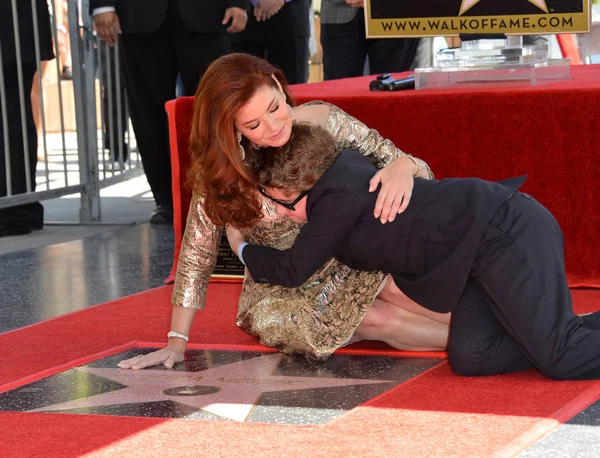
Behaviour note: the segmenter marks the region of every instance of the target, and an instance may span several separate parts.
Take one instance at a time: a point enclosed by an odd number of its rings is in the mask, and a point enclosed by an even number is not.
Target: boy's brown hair
[[[306,123],[293,123],[290,140],[284,145],[278,148],[272,147],[261,149],[254,157],[251,165],[259,185],[265,188],[272,188],[281,190],[285,195],[291,195],[296,192],[302,192],[311,189],[333,163],[338,155],[335,139],[327,130],[319,126]]]

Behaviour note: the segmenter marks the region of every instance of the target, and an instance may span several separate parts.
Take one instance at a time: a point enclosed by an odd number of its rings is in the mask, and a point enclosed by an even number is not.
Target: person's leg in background
[[[401,72],[410,70],[416,55],[419,43],[419,38],[402,38],[400,39],[370,39],[366,40],[367,51],[369,58],[370,74],[380,74],[388,72]],[[364,32],[364,21],[361,25]]]
[[[231,52],[232,48],[232,35],[224,31],[218,35],[196,33],[189,31],[182,19],[181,14],[175,14],[175,27],[173,35],[173,45],[176,62],[183,86],[185,96],[194,96],[201,77],[212,62],[222,56]]]
[[[171,168],[167,116],[165,110],[165,102],[175,98],[175,88],[178,71],[176,58],[172,45],[171,35],[173,31],[172,18],[167,18],[159,30],[153,33],[121,35],[120,44],[121,61],[125,79],[130,115],[142,164],[157,206],[150,216],[150,222],[156,224],[171,224],[173,216],[173,208],[171,184]]]
[[[247,53],[263,59],[267,59],[266,42],[266,25],[268,21],[264,21],[258,22],[254,15],[254,8],[251,4],[248,14],[248,18],[246,28],[241,32],[230,35],[231,49],[234,52]]]
[[[310,29],[308,25],[309,8],[310,2],[306,0],[298,0],[292,3],[287,3],[274,15],[266,21],[256,21],[253,6],[248,13],[248,22],[244,31],[233,36],[233,51],[248,53],[267,60],[272,64],[282,70],[289,84],[305,83],[308,79],[308,61],[309,55],[308,44]]]
[[[103,109],[103,146],[110,151],[110,162],[127,162],[129,155],[128,145],[126,141],[127,123],[127,116],[125,82],[122,76],[122,70],[117,76],[117,58],[115,48],[102,43],[100,53],[102,61],[101,89]],[[117,78],[120,77],[120,88],[117,87]],[[121,131],[119,131],[119,118],[120,122]]]
[[[54,0],[54,12],[56,19],[57,34],[58,42],[59,60],[61,68],[61,78],[67,80],[71,80],[72,78],[71,50],[70,43],[68,19],[68,8],[66,0]]]
[[[182,82],[186,96],[194,96],[200,79],[212,61],[230,52],[231,48],[230,36],[225,34],[221,35],[203,35],[193,34],[184,30],[180,33],[187,35],[185,38],[180,38],[177,48],[175,51]]]
[[[268,61],[282,70],[289,84],[295,84],[306,83],[308,79],[308,68],[309,50],[308,37],[296,38],[289,37],[284,39],[270,41],[267,48]]]
[[[292,84],[307,83],[309,71],[308,63],[309,51],[310,26],[309,22],[311,1],[307,0],[297,0],[283,6],[278,13],[266,21],[266,45],[267,49],[266,56],[268,61],[282,70],[288,82]]]
[[[28,192],[26,178],[28,174],[30,181],[30,191],[34,191],[36,183],[37,151],[37,132],[32,109],[31,92],[36,71],[36,65],[32,63],[24,63],[22,67],[24,94],[25,125],[27,142],[27,150],[24,144],[21,111],[21,101],[19,92],[17,66],[13,64],[4,64],[4,77],[6,100],[8,132],[4,132],[2,116],[0,111],[0,197],[7,196],[7,187],[5,157],[6,153],[4,145],[7,134],[10,154],[11,191],[12,195],[20,194]],[[41,229],[43,225],[43,206],[38,202],[0,209],[0,235],[16,235],[29,233],[34,229]],[[29,169],[26,168],[25,154],[29,161]]]
[[[42,117],[41,106],[42,89],[38,83],[38,75],[36,71],[33,82],[31,94],[32,111],[37,133],[37,138],[40,139],[43,134],[41,118]],[[46,71],[48,67],[48,61],[43,61],[40,63],[41,71],[41,80],[44,81]],[[38,139],[38,149],[37,156],[39,162],[45,160],[44,151],[39,149],[41,143]]]
[[[324,80],[330,80],[351,77],[362,76],[363,74],[367,52],[367,47],[364,32],[364,20],[361,14],[358,12],[350,22],[339,24],[321,24],[321,42],[323,50],[323,58]]]

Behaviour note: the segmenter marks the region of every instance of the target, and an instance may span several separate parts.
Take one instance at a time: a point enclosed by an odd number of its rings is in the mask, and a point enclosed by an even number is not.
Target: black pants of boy
[[[460,375],[488,375],[526,370],[533,367],[548,377],[556,380],[579,379],[600,379],[600,312],[581,317],[574,314],[565,271],[562,232],[552,215],[540,204],[528,195],[518,192],[500,207],[490,222],[481,242],[466,289],[458,305],[453,311],[448,348],[451,368]]]

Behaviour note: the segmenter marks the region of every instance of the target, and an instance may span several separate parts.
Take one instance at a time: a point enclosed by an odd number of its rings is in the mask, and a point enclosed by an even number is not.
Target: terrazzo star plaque
[[[430,0],[408,1],[386,0],[365,0],[365,10],[367,30],[367,37],[372,38],[382,37],[455,36],[462,34],[534,34],[579,33],[590,32],[590,16],[589,3],[584,0]]]
[[[0,411],[41,412],[196,419],[305,425],[323,424],[389,390],[401,383],[440,363],[440,359],[379,356],[335,355],[325,362],[316,362],[285,356],[279,353],[202,350],[189,350],[185,362],[170,370],[158,367],[135,371],[118,369],[117,361],[153,350],[134,348],[126,352],[57,374],[0,394]]]

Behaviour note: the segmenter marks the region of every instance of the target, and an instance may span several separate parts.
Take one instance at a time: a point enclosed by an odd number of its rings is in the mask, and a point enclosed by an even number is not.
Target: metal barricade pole
[[[63,164],[63,171],[65,183],[65,186],[69,186],[68,169],[68,164],[66,150],[65,127],[65,123],[63,101],[64,100],[63,95],[61,80],[60,55],[57,24],[57,15],[58,13],[55,8],[55,2],[51,2],[53,11],[51,25],[54,43],[54,48],[56,57],[55,62],[57,77],[57,86],[59,105],[58,103],[61,133]],[[43,123],[45,118],[43,109],[42,112],[42,117]],[[46,156],[46,164],[48,163],[48,159]]]
[[[109,157],[110,165],[113,166],[115,159],[114,155],[116,143],[115,135],[114,114],[116,108],[113,103],[114,99],[114,95],[113,74],[114,76],[112,57],[116,54],[111,51],[109,45],[103,42],[104,52],[105,50],[106,80],[102,82],[105,84],[104,91],[105,89],[108,102],[107,107],[108,111],[106,119],[111,121],[105,127],[107,131],[105,135],[108,135],[108,148],[110,152]],[[113,177],[115,173],[114,168],[111,168]]]
[[[124,170],[124,154],[125,154],[123,142],[124,135],[123,130],[124,129],[122,116],[123,104],[125,101],[121,99],[121,83],[122,85],[121,77],[120,60],[119,56],[120,52],[120,44],[118,40],[115,46],[115,70],[116,80],[117,122],[117,131],[119,144],[118,153],[118,160],[121,170]]]
[[[3,135],[5,169],[6,189],[0,189],[0,196],[4,192],[8,197],[11,193],[12,183],[10,158],[9,137],[9,132],[7,115],[6,92],[4,77],[4,69],[1,45],[0,48],[0,110],[2,122],[0,129],[2,129]]]
[[[97,127],[95,93],[95,80],[93,60],[94,56],[94,39],[92,21],[89,12],[89,0],[81,0],[82,16],[82,36],[79,35],[79,15],[78,0],[68,0],[68,16],[72,51],[74,92],[76,112],[80,177],[83,188],[81,195],[80,222],[89,222],[100,221],[101,216],[97,137]]]
[[[18,80],[18,88],[20,103],[20,112],[22,131],[22,137],[24,148],[24,153],[25,177],[26,189],[28,193],[32,191],[31,174],[30,175],[31,167],[28,151],[29,151],[29,144],[27,136],[27,124],[25,108],[25,96],[30,97],[30,92],[25,93],[23,77],[23,66],[21,50],[20,37],[18,18],[17,4],[16,0],[12,0],[12,11],[14,31],[15,41],[15,49]],[[6,194],[10,196],[11,192]]]
[[[46,137],[46,128],[45,117],[44,100],[43,85],[42,76],[43,78],[42,70],[39,35],[39,27],[37,17],[37,5],[35,0],[31,0],[33,27],[34,34],[35,56],[37,73],[37,80],[33,84],[38,84],[40,113],[40,118],[42,130],[42,137],[44,157],[44,167],[46,183],[46,189],[50,188],[49,168],[48,161],[48,155]],[[53,18],[56,15],[52,15]]]
[[[104,102],[105,95],[104,92],[106,89],[103,84],[103,80],[105,72],[105,63],[104,65],[106,49],[103,42],[96,35],[95,39],[96,61],[95,59],[97,76],[100,82],[100,96],[101,100],[99,106],[100,106],[101,132],[102,137],[100,150],[101,150],[100,158],[101,158],[103,164],[107,164],[109,159],[105,152],[106,150],[106,126],[105,121],[107,118],[106,108]],[[100,180],[106,179],[107,171],[107,167],[103,166]]]

